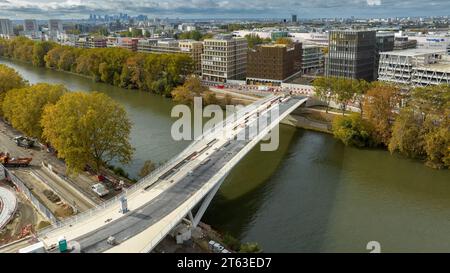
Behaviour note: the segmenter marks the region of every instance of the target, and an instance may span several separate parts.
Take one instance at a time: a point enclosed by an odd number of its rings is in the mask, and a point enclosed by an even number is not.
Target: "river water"
[[[346,147],[329,135],[281,125],[281,146],[276,152],[261,152],[256,148],[237,166],[226,180],[202,220],[222,232],[231,234],[243,241],[258,242],[266,252],[368,252],[366,246],[369,241],[378,241],[383,252],[450,252],[450,172],[429,169],[419,162],[402,158],[379,150],[364,150]],[[132,143],[136,150],[133,161],[125,170],[135,177],[144,161],[150,159],[157,162],[167,160],[182,150],[189,143],[173,141],[170,136],[170,128],[174,119],[170,118],[171,100],[147,93],[108,86],[79,76],[33,67],[29,65],[0,59],[0,63],[6,64],[16,69],[31,83],[44,82],[64,84],[71,90],[104,92],[124,106],[134,124],[132,131]]]

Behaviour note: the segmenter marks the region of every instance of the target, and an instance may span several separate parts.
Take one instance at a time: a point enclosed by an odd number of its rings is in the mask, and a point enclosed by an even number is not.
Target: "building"
[[[39,30],[37,22],[35,19],[25,19],[23,25],[23,29],[24,33],[30,34],[35,33],[37,33]]]
[[[107,46],[107,40],[106,38],[98,37],[82,37],[75,41],[75,47],[84,48],[106,48]]]
[[[61,20],[57,19],[51,19],[49,20],[48,21],[48,31],[51,33],[62,33],[63,31],[63,25]]]
[[[324,58],[323,47],[319,46],[320,45],[307,44],[303,44],[302,53],[302,66],[301,64],[302,72],[303,74],[316,73],[323,73],[324,67]]]
[[[14,33],[12,23],[9,19],[0,19],[0,37],[7,37],[14,36]]]
[[[193,60],[195,65],[195,72],[199,74],[201,73],[201,56],[203,52],[203,43],[198,41],[186,39],[187,40],[176,40],[172,38],[168,38],[164,39],[142,39],[138,41],[137,51],[147,53],[174,53],[189,54]]]
[[[280,84],[301,71],[302,47],[302,43],[294,43],[293,45],[275,44],[269,44],[256,46],[254,49],[249,49],[248,53],[247,68],[247,83],[252,84],[273,84],[278,85]]]
[[[376,35],[375,31],[355,30],[332,30],[329,35],[329,41],[328,54],[325,58],[325,75],[331,77],[340,77],[356,79],[363,79],[371,82],[374,78],[376,43]]]
[[[395,37],[394,44],[394,50],[398,50],[413,49],[417,47],[417,40],[408,40],[410,39],[406,36],[398,36],[400,37]]]
[[[424,36],[420,36],[414,37],[411,38],[417,41],[417,48],[434,49],[439,50],[443,50],[447,51],[448,48],[450,48],[450,36],[446,35],[428,35]]]
[[[272,41],[275,41],[281,38],[285,38],[288,37],[289,33],[286,31],[275,31],[271,32],[271,37]]]
[[[392,32],[377,32],[376,35],[376,49],[375,60],[374,65],[375,63],[374,72],[374,79],[378,79],[378,75],[379,53],[382,52],[393,51],[394,49],[395,34]]]
[[[392,32],[377,32],[376,35],[376,48],[377,52],[380,52],[393,51],[394,49],[395,34]]]
[[[199,41],[191,40],[180,40],[179,43],[179,47],[181,52],[190,54],[194,62],[195,70],[196,73],[200,74],[202,69],[201,60],[203,52],[203,43]]]
[[[403,85],[422,86],[442,84],[450,84],[450,57],[446,55],[446,50],[426,49],[406,49],[408,50],[403,50],[380,53],[379,74],[378,80]]]
[[[117,43],[117,47],[124,48],[133,51],[137,51],[138,47],[138,40],[140,39],[134,38],[118,38]]]
[[[292,23],[296,23],[297,21],[297,15],[293,14],[291,17],[291,19]]]
[[[228,80],[244,80],[246,76],[247,56],[247,52],[248,46],[246,38],[236,38],[228,34],[220,34],[211,39],[205,39],[204,41],[203,52],[201,61],[202,65],[202,77],[204,81],[219,82],[225,82]]]

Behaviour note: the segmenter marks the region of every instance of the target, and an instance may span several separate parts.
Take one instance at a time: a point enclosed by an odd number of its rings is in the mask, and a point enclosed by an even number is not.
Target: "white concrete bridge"
[[[82,252],[149,252],[176,226],[186,217],[190,220],[193,226],[197,225],[211,201],[232,168],[277,125],[294,110],[307,101],[308,97],[295,97],[280,95],[271,95],[244,108],[224,121],[222,129],[205,132],[202,138],[194,141],[182,152],[163,166],[154,171],[148,176],[144,178],[122,195],[111,200],[94,209],[59,223],[39,233],[38,237],[39,241],[43,242],[47,250],[57,252],[57,247],[60,237],[64,236],[68,242],[77,242],[80,246]],[[126,195],[129,212],[122,213],[119,199]],[[249,129],[259,123],[257,134],[253,137],[249,137]],[[112,235],[117,241],[116,245],[107,244],[107,240]],[[277,116],[266,115],[274,109],[279,111]],[[240,134],[245,134],[245,140],[236,136]],[[263,118],[267,120],[264,126]],[[198,207],[194,215],[193,210]]]

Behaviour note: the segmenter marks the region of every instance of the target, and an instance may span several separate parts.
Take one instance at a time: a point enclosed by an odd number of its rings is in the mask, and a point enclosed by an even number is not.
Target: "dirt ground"
[[[30,235],[39,229],[48,226],[50,223],[41,215],[38,212],[28,200],[21,194],[17,194],[18,202],[18,206],[14,217],[9,224],[6,225],[0,232],[0,246],[8,243],[25,237]]]

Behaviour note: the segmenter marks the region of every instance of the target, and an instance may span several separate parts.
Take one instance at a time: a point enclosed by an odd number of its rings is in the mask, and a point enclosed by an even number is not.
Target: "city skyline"
[[[172,18],[177,17],[189,19],[200,18],[288,18],[291,13],[297,13],[299,18],[349,17],[354,16],[360,18],[376,17],[443,16],[450,14],[450,2],[443,0],[436,0],[424,2],[419,0],[400,1],[390,0],[321,0],[312,2],[301,0],[281,0],[276,2],[265,0],[258,0],[247,2],[232,0],[215,1],[211,0],[189,0],[143,1],[133,0],[127,1],[119,0],[115,1],[111,0],[102,1],[98,0],[85,1],[81,0],[64,0],[59,2],[52,0],[0,0],[0,17],[15,19],[33,18],[40,19],[54,18],[71,19],[84,19],[91,13],[100,14],[108,14],[120,12],[132,15],[143,14],[156,17],[167,17]]]

